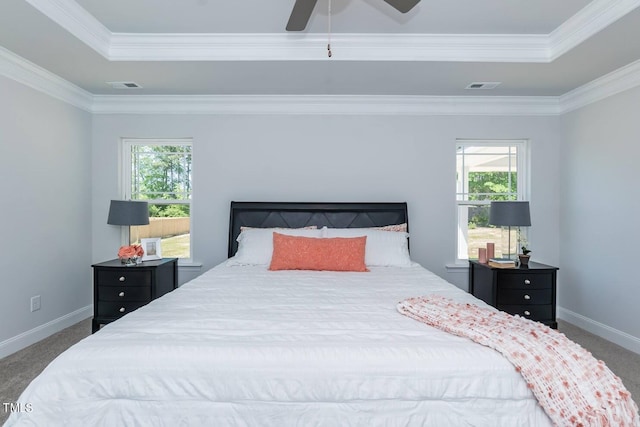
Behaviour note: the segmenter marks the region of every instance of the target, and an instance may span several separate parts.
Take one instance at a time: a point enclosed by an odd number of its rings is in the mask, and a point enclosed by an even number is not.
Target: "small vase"
[[[495,256],[495,243],[491,243],[491,242],[486,244],[487,260],[493,259]]]
[[[123,264],[126,266],[133,266],[137,265],[138,259],[138,257],[131,257],[129,258],[120,258],[122,264]]]
[[[529,255],[519,254],[518,257],[519,257],[520,265],[523,266],[528,266],[530,257]]]

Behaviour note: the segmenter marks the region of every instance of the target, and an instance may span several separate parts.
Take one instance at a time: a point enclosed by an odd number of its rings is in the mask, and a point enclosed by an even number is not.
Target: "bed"
[[[232,202],[228,248],[230,259],[168,294],[106,326],[60,355],[33,381],[18,400],[33,409],[29,412],[11,414],[6,426],[127,426],[142,425],[165,426],[408,426],[552,426],[518,371],[496,351],[400,315],[395,307],[399,300],[425,294],[436,294],[486,307],[484,303],[415,263],[399,266],[367,265],[368,272],[284,270],[270,271],[267,266],[235,262],[241,230],[277,227],[296,229],[310,226],[349,229],[408,224],[406,203],[262,203]]]

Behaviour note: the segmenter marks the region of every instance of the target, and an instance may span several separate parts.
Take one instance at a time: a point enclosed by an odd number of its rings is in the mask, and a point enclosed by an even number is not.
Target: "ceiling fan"
[[[286,27],[286,31],[301,31],[305,29],[312,12],[318,0],[296,0],[293,9]],[[402,13],[406,13],[412,9],[420,0],[383,0],[387,3]]]

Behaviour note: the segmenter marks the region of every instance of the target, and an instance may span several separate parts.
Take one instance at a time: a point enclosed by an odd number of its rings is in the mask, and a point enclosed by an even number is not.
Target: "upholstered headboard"
[[[320,228],[324,226],[338,228],[354,228],[382,226],[396,224],[408,223],[407,202],[397,202],[383,203],[379,202],[367,203],[346,203],[342,202],[332,203],[256,202],[241,202],[231,201],[228,253],[229,258],[236,253],[238,245],[236,240],[240,232],[240,227],[244,226],[265,228],[272,227],[298,228],[316,224]]]

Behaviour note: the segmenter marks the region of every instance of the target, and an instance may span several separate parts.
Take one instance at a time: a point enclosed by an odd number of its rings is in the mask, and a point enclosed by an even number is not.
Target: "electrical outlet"
[[[40,310],[41,306],[41,297],[42,296],[38,295],[31,298],[31,312],[34,312]]]

